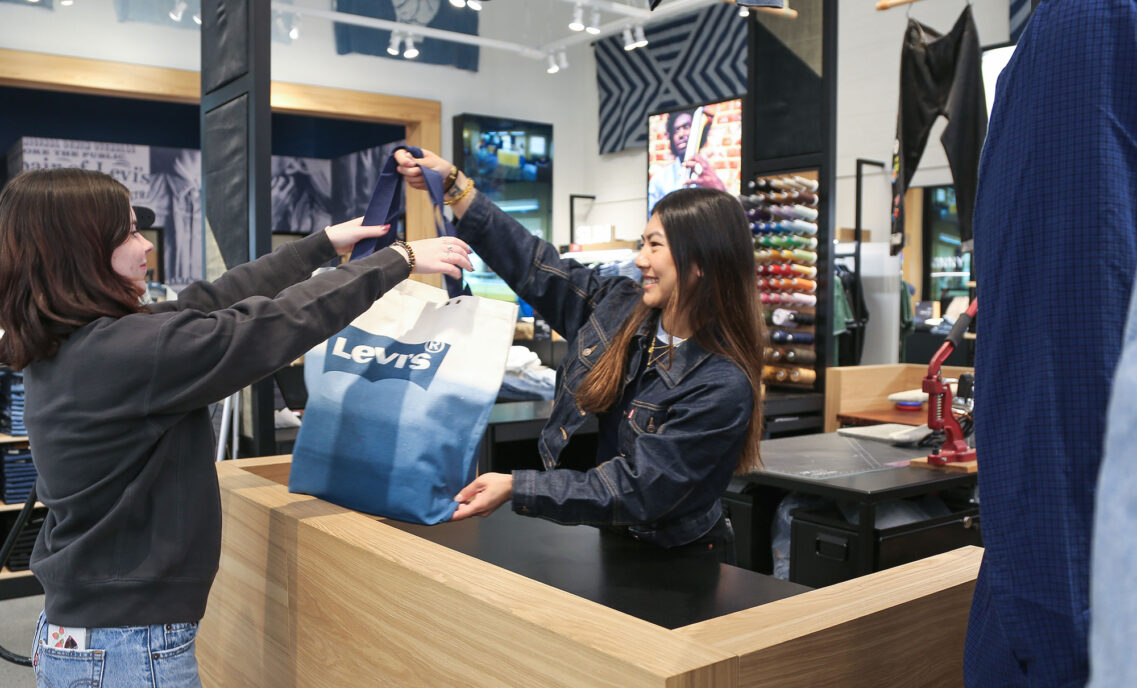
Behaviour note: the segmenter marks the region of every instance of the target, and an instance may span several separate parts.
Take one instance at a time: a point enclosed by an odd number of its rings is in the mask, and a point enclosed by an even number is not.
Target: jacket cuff
[[[462,217],[455,225],[456,233],[458,237],[468,241],[475,240],[484,233],[494,205],[484,193],[478,192]]]
[[[541,471],[531,470],[516,470],[511,472],[513,477],[512,500],[512,510],[521,515],[536,516],[536,476]]]

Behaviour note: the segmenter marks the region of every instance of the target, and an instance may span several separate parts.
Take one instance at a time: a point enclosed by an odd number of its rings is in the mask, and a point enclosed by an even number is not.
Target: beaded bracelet
[[[407,261],[409,265],[410,274],[414,272],[415,264],[415,257],[412,249],[408,243],[402,240],[397,240],[394,244],[401,247],[407,252]]]
[[[458,168],[452,165],[450,172],[444,182],[443,188],[443,192],[449,192],[457,180]]]
[[[475,188],[475,183],[473,179],[469,179],[466,187],[457,195],[451,198],[444,198],[444,205],[449,206],[455,205],[468,195]]]

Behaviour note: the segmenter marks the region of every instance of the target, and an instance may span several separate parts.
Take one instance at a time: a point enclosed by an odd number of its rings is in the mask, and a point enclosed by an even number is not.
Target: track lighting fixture
[[[449,0],[451,5],[457,8],[463,8],[467,5],[466,0]]]
[[[750,12],[748,8],[744,6],[740,6],[738,12],[739,16],[744,18],[749,17]]]
[[[172,9],[169,11],[168,15],[171,20],[175,22],[181,22],[183,17],[184,12],[187,7],[185,0],[177,0],[174,4]]]
[[[561,70],[557,62],[555,57],[551,52],[548,56],[548,66],[546,70],[547,74],[555,74]]]
[[[630,27],[625,27],[622,32],[623,44],[624,50],[630,52],[636,48],[635,41]]]
[[[569,64],[567,58],[566,52],[562,49],[558,54],[558,65],[560,69],[569,69]]]
[[[71,6],[74,4],[74,0],[60,0],[60,5],[66,7]]]
[[[289,38],[294,41],[299,39],[300,33],[300,25],[301,19],[299,15],[293,14],[291,17],[291,25],[288,32]]]
[[[405,38],[405,49],[402,56],[407,59],[414,59],[419,56],[420,52],[415,45],[413,37],[409,35]]]
[[[600,25],[601,17],[599,9],[594,8],[591,13],[591,20],[585,29],[589,34],[596,35],[601,33]]]
[[[481,11],[483,6],[481,0],[466,0],[466,4],[468,8],[474,11]]]
[[[646,47],[649,43],[645,35],[643,25],[637,25],[635,28],[635,41],[634,48],[641,48]]]
[[[391,35],[387,49],[387,53],[392,56],[398,56],[400,53],[400,45],[402,37],[401,33],[395,30]]]
[[[583,7],[579,2],[574,7],[572,20],[567,27],[574,32],[578,32],[584,30],[585,26],[583,23]]]
[[[192,15],[192,19],[195,24],[199,26],[202,24],[202,19],[200,15],[196,13]]]

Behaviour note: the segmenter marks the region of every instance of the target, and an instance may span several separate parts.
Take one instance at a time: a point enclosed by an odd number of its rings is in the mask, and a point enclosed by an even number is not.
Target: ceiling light
[[[467,5],[466,0],[449,0],[451,5],[457,8],[463,8]]]
[[[568,28],[573,31],[578,32],[585,29],[583,22],[583,9],[582,5],[578,3],[574,8],[572,21],[569,23]]]
[[[60,5],[63,6],[71,6],[74,4],[74,0],[60,0]]]
[[[642,48],[647,46],[649,42],[646,38],[642,24],[635,27],[635,37],[636,41],[634,45],[635,48]]]
[[[391,33],[391,35],[387,49],[387,53],[392,56],[398,56],[400,51],[399,48],[401,40],[401,36],[400,32],[396,31]]]
[[[558,54],[558,64],[561,69],[569,69],[569,64],[567,58],[566,52],[562,49]]]
[[[557,63],[554,55],[550,53],[548,56],[548,66],[546,70],[548,74],[554,74],[559,72],[560,68]]]
[[[466,0],[467,7],[474,11],[481,11],[483,6],[481,0]]]
[[[414,59],[419,56],[420,52],[415,46],[413,36],[408,35],[405,40],[405,49],[402,56],[407,59]]]
[[[593,8],[591,15],[591,20],[589,24],[586,28],[586,30],[589,34],[596,35],[601,34],[601,29],[599,28],[601,17],[599,9]]]
[[[622,32],[623,42],[624,42],[623,47],[625,51],[630,51],[636,49],[636,44],[631,31],[630,27],[625,27]]]
[[[187,3],[183,0],[177,0],[168,15],[171,20],[175,22],[179,22],[182,20],[184,11],[187,7]]]
[[[750,13],[748,8],[744,6],[740,6],[738,12],[739,16],[744,18],[749,16]]]
[[[300,25],[301,19],[300,15],[293,14],[291,18],[291,25],[288,34],[289,38],[294,41],[299,39],[300,33]]]
[[[192,15],[192,19],[194,23],[200,26],[202,23],[202,19],[200,15],[195,13],[196,14]]]

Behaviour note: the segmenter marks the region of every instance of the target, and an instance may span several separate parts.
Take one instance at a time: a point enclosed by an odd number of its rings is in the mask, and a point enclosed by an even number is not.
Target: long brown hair
[[[704,349],[731,360],[743,371],[752,387],[753,408],[745,444],[736,466],[736,473],[750,472],[762,466],[759,449],[763,428],[763,413],[761,375],[767,333],[756,288],[753,243],[744,211],[738,200],[725,192],[700,188],[684,188],[668,194],[655,205],[653,212],[662,224],[676,269],[678,288],[665,308],[684,314],[693,330],[693,338]],[[581,382],[576,392],[576,401],[585,411],[604,412],[617,402],[622,391],[631,340],[639,328],[655,315],[654,310],[641,301],[626,319],[603,356]]]
[[[61,341],[75,330],[102,316],[119,317],[141,310],[137,287],[112,269],[112,252],[129,237],[131,230],[129,191],[120,183],[104,173],[72,168],[27,171],[13,178],[0,193],[0,326],[5,332],[0,342],[0,362],[17,369],[55,354]]]

